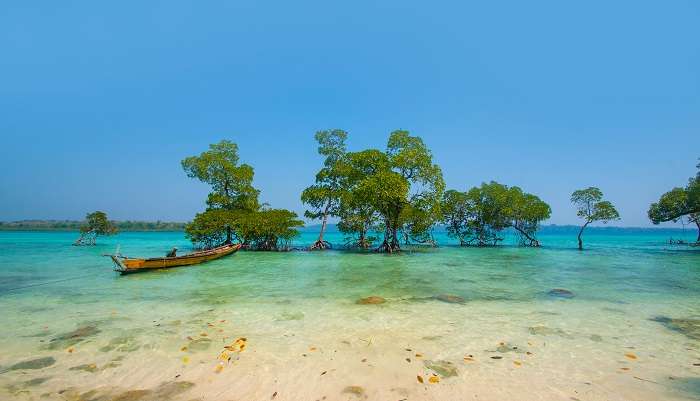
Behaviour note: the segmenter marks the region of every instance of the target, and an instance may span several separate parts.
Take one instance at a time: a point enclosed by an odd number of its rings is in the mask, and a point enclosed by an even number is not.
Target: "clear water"
[[[516,248],[512,237],[502,247],[480,249],[454,247],[444,234],[438,234],[440,248],[418,248],[396,255],[336,251],[273,253],[246,252],[198,266],[121,277],[111,270],[111,260],[100,255],[119,250],[129,256],[159,256],[175,245],[184,253],[191,248],[182,233],[123,233],[113,238],[100,238],[97,247],[70,247],[75,233],[0,232],[0,399],[214,399],[284,399],[467,399],[514,400],[544,399],[617,400],[700,399],[700,249],[667,245],[669,237],[679,238],[679,231],[616,231],[592,229],[585,236],[586,251],[576,251],[575,232],[546,232],[539,236],[544,246],[540,249]],[[218,360],[224,346],[241,337],[247,338],[247,349]],[[387,302],[379,305],[359,305],[356,300],[370,296],[383,297]],[[572,299],[549,294],[555,287],[572,291]],[[46,366],[22,365],[16,363],[51,357]],[[305,233],[296,241],[299,246],[313,241],[315,233]],[[343,242],[338,233],[329,233],[330,242]],[[693,240],[695,233],[688,230],[685,239]]]

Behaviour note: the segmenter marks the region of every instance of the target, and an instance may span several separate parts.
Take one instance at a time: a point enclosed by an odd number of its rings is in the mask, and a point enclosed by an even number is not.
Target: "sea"
[[[335,247],[325,251],[301,250],[316,239],[316,230],[306,229],[293,242],[293,252],[242,252],[201,265],[122,276],[104,254],[117,253],[138,257],[162,256],[175,245],[184,254],[193,249],[183,232],[127,232],[99,238],[96,246],[71,246],[77,233],[0,231],[0,400],[142,400],[407,400],[620,400],[700,400],[700,247],[671,244],[670,239],[696,240],[693,230],[590,228],[584,233],[584,251],[578,251],[575,227],[545,228],[539,235],[541,248],[518,247],[517,238],[509,232],[500,247],[460,247],[442,231],[436,232],[437,246],[405,246],[402,252],[390,255],[344,249],[345,238],[334,229],[325,236]]]

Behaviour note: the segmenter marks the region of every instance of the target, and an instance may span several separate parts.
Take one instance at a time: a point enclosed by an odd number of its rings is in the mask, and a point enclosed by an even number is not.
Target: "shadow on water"
[[[661,324],[668,329],[682,334],[691,339],[700,340],[700,319],[686,318],[672,318],[664,316],[657,316],[650,319],[650,320]]]
[[[675,390],[686,396],[690,396],[690,399],[696,400],[700,399],[700,377],[682,377],[678,378],[673,378],[673,380],[670,380],[671,387]]]

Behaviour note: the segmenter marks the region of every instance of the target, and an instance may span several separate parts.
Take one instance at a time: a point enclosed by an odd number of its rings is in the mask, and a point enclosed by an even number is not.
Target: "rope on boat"
[[[5,294],[14,291],[28,288],[41,286],[58,283],[67,281],[72,280],[81,279],[96,276],[102,273],[98,272],[93,272],[95,273],[77,276],[56,280],[41,283],[37,283],[0,290],[0,296],[7,295]]]

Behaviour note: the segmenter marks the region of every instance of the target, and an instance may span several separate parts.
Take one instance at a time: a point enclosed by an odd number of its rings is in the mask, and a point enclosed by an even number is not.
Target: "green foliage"
[[[338,203],[337,216],[341,218],[337,227],[361,247],[369,247],[375,238],[368,234],[375,230],[383,231],[383,240],[378,250],[388,252],[400,250],[399,235],[403,233],[404,239],[427,243],[430,239],[430,231],[440,217],[439,208],[444,185],[441,171],[438,166],[432,163],[432,155],[420,138],[412,136],[406,131],[395,131],[390,135],[386,152],[374,149],[346,153],[342,159],[338,171],[341,176],[341,189],[338,193]]]
[[[534,236],[541,221],[546,220],[551,214],[551,208],[536,196],[531,194],[525,193],[518,187],[510,187],[494,182],[490,182],[463,192],[452,190],[446,191],[442,200],[442,221],[447,226],[448,235],[459,240],[461,245],[472,245],[481,246],[494,245],[503,240],[501,232],[508,227],[514,228],[521,237],[519,242],[523,245],[540,245]]]
[[[474,244],[479,246],[494,245],[503,240],[501,233],[508,225],[507,206],[508,198],[507,187],[495,182],[484,183],[479,187],[473,187],[467,193],[467,204],[470,218],[467,224],[468,229],[466,239],[466,244]]]
[[[93,232],[97,235],[101,235],[108,236],[116,234],[118,230],[114,222],[109,220],[105,212],[99,211],[95,211],[86,215],[85,223],[80,228],[80,232],[83,233]]]
[[[535,237],[541,222],[548,219],[551,215],[551,209],[549,205],[538,197],[532,194],[524,193],[519,187],[511,187],[509,196],[510,200],[509,217],[511,226],[520,234],[520,244],[525,245],[539,246],[539,243]]]
[[[252,186],[254,172],[252,167],[246,164],[239,164],[238,147],[234,142],[223,140],[218,143],[210,145],[209,150],[202,153],[198,156],[192,156],[185,159],[181,162],[183,168],[190,178],[195,178],[211,185],[213,191],[208,195],[207,204],[210,208],[221,208],[231,210],[255,210],[259,208],[258,199],[259,191]]]
[[[107,218],[106,212],[96,211],[95,212],[87,214],[85,222],[79,229],[81,234],[79,238],[75,241],[73,245],[95,245],[97,237],[101,235],[107,236],[116,234],[118,230],[115,224]]]
[[[378,230],[378,219],[374,210],[366,204],[353,207],[347,204],[339,216],[340,219],[337,225],[338,230],[345,235],[346,245],[355,246],[364,249],[371,247],[378,237],[370,234]]]
[[[611,202],[602,200],[603,194],[597,187],[590,187],[588,188],[574,191],[571,196],[571,201],[577,209],[577,216],[583,219],[588,223],[599,221],[606,223],[609,221],[619,219],[619,214]]]
[[[291,239],[299,233],[296,229],[304,224],[289,210],[261,208],[258,198],[259,191],[253,187],[253,168],[246,164],[239,164],[238,149],[237,144],[224,140],[216,144],[210,145],[210,149],[198,156],[188,157],[182,161],[183,168],[189,177],[198,179],[213,186],[207,200],[207,210],[196,215],[193,221],[185,226],[186,236],[198,247],[209,248],[235,240],[242,243],[247,249],[264,250],[273,250],[286,249]]]
[[[336,163],[344,157],[346,152],[346,146],[345,142],[347,139],[347,132],[339,129],[331,129],[333,130],[320,131],[315,134],[315,138],[319,145],[318,149],[318,153],[326,157],[323,165],[328,168],[334,168]]]
[[[239,224],[236,230],[243,239],[243,243],[251,249],[260,250],[285,250],[289,249],[290,242],[298,233],[297,227],[303,226],[303,222],[297,218],[296,214],[288,210],[280,209],[263,209],[258,211],[245,213],[239,220]]]
[[[619,219],[619,213],[611,202],[603,200],[603,193],[597,187],[591,187],[574,191],[571,196],[571,201],[577,209],[577,216],[581,218],[585,221],[578,234],[578,245],[579,249],[583,249],[582,235],[584,230],[590,223],[598,221],[605,223],[609,221]]]
[[[346,153],[345,141],[348,134],[344,131],[335,129],[335,130],[317,132],[315,138],[319,144],[318,152],[325,157],[323,168],[316,175],[315,184],[307,188],[302,192],[301,199],[304,204],[308,205],[310,209],[305,211],[305,217],[312,219],[322,219],[322,226],[318,240],[312,248],[324,248],[331,245],[323,240],[323,236],[329,216],[338,216],[340,200],[342,195],[344,176],[344,168]]]
[[[700,242],[700,164],[698,164],[698,172],[695,177],[690,178],[685,188],[676,187],[661,196],[658,202],[652,203],[647,214],[654,224],[670,221],[676,222],[684,218],[691,222],[696,224],[698,228],[698,237],[697,241]]]
[[[428,183],[433,183],[436,179],[435,175],[440,168],[432,163],[432,155],[425,145],[421,138],[416,136],[410,136],[409,132],[404,130],[398,130],[391,133],[387,145],[387,152],[392,168],[400,173],[405,179],[417,182]]]
[[[467,239],[470,235],[471,231],[470,223],[474,209],[466,192],[462,192],[455,190],[448,190],[443,194],[442,205],[442,220],[450,237],[458,239],[463,246],[468,243]]]
[[[186,237],[199,248],[207,249],[215,247],[227,241],[227,237],[229,229],[233,236],[237,231],[232,229],[236,226],[238,221],[236,212],[220,209],[210,209],[196,215],[192,222],[188,223],[185,227]],[[240,242],[240,237],[235,239]]]
[[[680,218],[688,216],[692,219],[692,215],[700,214],[700,164],[697,165],[699,170],[696,176],[690,178],[685,188],[676,187],[661,196],[658,202],[651,204],[648,214],[650,219],[654,224],[669,221],[678,221]]]
[[[399,249],[397,238],[398,232],[402,230],[407,241],[411,239],[418,242],[426,242],[430,240],[430,229],[440,220],[440,203],[445,187],[441,169],[432,161],[432,154],[420,137],[410,135],[408,131],[399,130],[392,132],[389,138],[386,152],[389,158],[391,171],[400,175],[406,183],[408,191],[407,196],[401,203],[396,203],[397,209],[389,214],[383,214],[385,229],[385,239],[383,245],[384,250],[390,251]],[[403,193],[403,185],[397,187],[398,193]]]
[[[211,248],[219,245],[227,241],[228,230],[231,230],[232,239],[243,244],[245,249],[270,251],[275,250],[287,250],[290,242],[298,233],[297,227],[303,226],[303,222],[297,218],[296,214],[290,211],[282,209],[264,209],[253,211],[244,210],[240,211],[232,211],[221,209],[210,209],[196,215],[193,221],[187,224],[185,231],[188,238],[200,248]]]
[[[363,249],[369,248],[378,238],[370,233],[378,231],[379,216],[367,197],[358,192],[356,184],[359,180],[356,176],[349,181],[355,183],[352,187],[345,189],[341,194],[338,212],[339,221],[336,228],[345,235],[346,245],[356,246]],[[358,154],[350,154],[350,160],[354,161],[358,161]]]
[[[658,202],[651,204],[648,213],[650,220],[655,224],[668,221],[677,221],[681,218],[693,212],[693,210],[689,203],[689,191],[685,188],[676,187],[661,196]]]

